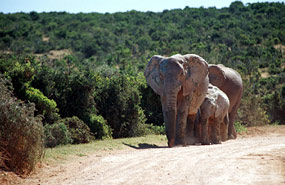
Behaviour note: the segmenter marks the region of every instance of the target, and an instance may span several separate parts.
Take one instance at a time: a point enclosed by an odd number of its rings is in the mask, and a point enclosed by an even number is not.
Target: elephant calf
[[[210,84],[209,85],[208,90],[205,99],[200,108],[201,112],[200,117],[200,121],[199,123],[201,127],[202,133],[198,134],[201,140],[202,144],[220,144],[222,139],[222,141],[228,140],[227,139],[228,129],[228,125],[229,121],[228,112],[230,105],[229,99],[228,98],[226,94],[217,87]]]

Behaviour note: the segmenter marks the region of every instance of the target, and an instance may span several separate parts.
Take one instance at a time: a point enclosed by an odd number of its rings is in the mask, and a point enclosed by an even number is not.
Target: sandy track
[[[228,184],[260,184],[264,185],[273,184],[285,184],[285,126],[277,128],[271,132],[263,133],[258,136],[245,137],[241,136],[236,140],[232,140],[225,142],[220,145],[202,146],[194,146],[170,148],[165,147],[145,149],[133,149],[121,151],[106,155],[97,155],[89,156],[55,167],[51,167],[37,175],[25,180],[25,184],[71,184],[75,185],[84,184],[97,184],[107,185],[114,184],[127,184],[131,185],[136,184]]]

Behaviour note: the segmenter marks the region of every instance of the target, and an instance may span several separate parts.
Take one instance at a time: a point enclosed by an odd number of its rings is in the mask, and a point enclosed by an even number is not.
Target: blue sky
[[[71,13],[77,13],[82,12],[86,13],[91,12],[106,13],[123,12],[131,10],[134,10],[146,12],[147,11],[160,12],[166,9],[172,9],[179,8],[183,9],[185,6],[194,7],[200,7],[202,6],[206,8],[215,6],[217,8],[227,7],[235,0],[0,0],[0,12],[6,13],[25,12],[35,11],[40,12],[61,11],[65,11]],[[285,0],[241,0],[246,6],[246,3],[263,2],[285,2]]]

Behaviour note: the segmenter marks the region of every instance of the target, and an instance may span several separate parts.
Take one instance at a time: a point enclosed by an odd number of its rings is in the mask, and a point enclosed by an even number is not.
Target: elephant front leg
[[[190,137],[199,136],[200,132],[199,134],[200,131],[197,129],[196,131],[195,128],[196,114],[192,114],[194,115],[188,115],[187,118],[187,127],[186,125],[187,132]]]
[[[163,114],[165,125],[165,129],[168,142],[168,146],[171,148],[172,146],[173,148],[175,143],[176,125],[176,110],[174,109],[169,109],[164,105],[166,105],[165,101],[165,97],[162,96],[161,98]]]
[[[204,145],[209,145],[210,143],[209,139],[209,135],[208,131],[209,133],[208,126],[209,128],[208,122],[208,118],[201,118],[202,131],[201,136],[202,140],[201,138],[201,143]]]
[[[181,94],[178,94],[178,106],[177,119],[176,124],[177,122],[176,139],[176,144],[181,144],[184,146],[187,144],[186,139],[186,130],[187,118],[189,107],[189,96],[183,97],[182,98]]]
[[[176,126],[175,121],[176,121],[175,119],[176,115],[175,111],[170,111],[166,112],[168,120],[167,119],[167,123],[166,132],[168,141],[168,145],[170,148],[174,146],[175,144],[175,134]]]
[[[178,111],[177,118],[177,126],[176,139],[175,144],[177,145],[181,144],[181,145],[185,146],[187,142],[186,141],[186,135],[185,137],[186,133],[185,132],[186,128],[187,116],[187,112],[185,111]]]
[[[211,125],[212,129],[211,130],[212,134],[211,132],[212,143],[215,144],[221,144],[220,129],[220,125],[222,122],[222,120],[216,118]]]

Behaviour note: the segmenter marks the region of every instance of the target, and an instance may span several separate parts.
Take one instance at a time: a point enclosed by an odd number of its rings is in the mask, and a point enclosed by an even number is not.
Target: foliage
[[[56,123],[64,123],[66,126],[70,134],[70,136],[72,140],[72,144],[87,143],[89,143],[93,138],[92,133],[91,135],[90,129],[84,122],[77,117],[75,116],[67,118],[60,120]]]
[[[283,84],[280,88],[270,94],[267,94],[264,98],[264,102],[266,103],[266,107],[270,115],[272,122],[279,122],[283,124],[285,123],[285,117],[284,119],[285,109],[285,85]]]
[[[48,124],[44,126],[45,140],[45,146],[48,147],[54,147],[58,145],[62,145],[69,144],[73,142],[69,131],[67,126],[63,123],[62,122],[58,122],[51,125]]]
[[[240,133],[248,131],[247,130],[246,126],[243,124],[239,122],[235,122],[234,125],[237,133]]]
[[[193,53],[200,55],[209,63],[221,63],[238,71],[242,76],[244,84],[244,93],[236,121],[243,125],[258,125],[272,122],[284,124],[284,104],[285,62],[284,58],[285,38],[284,29],[285,7],[284,3],[249,3],[245,5],[239,1],[235,1],[228,7],[218,9],[214,7],[206,8],[193,8],[187,7],[183,9],[167,10],[157,13],[132,11],[109,14],[91,13],[70,14],[65,12],[30,13],[0,14],[0,71],[6,78],[11,80],[14,96],[27,103],[31,102],[35,104],[36,109],[35,113],[36,117],[41,116],[46,127],[46,133],[52,147],[59,143],[70,143],[71,131],[65,124],[57,122],[62,118],[66,121],[74,116],[83,121],[75,120],[81,133],[87,132],[83,123],[89,127],[92,134],[98,139],[113,137],[128,137],[146,134],[153,132],[163,133],[163,118],[160,99],[146,83],[143,72],[148,61],[153,55],[165,55]],[[59,129],[59,133],[54,137],[51,130]]]
[[[90,117],[89,126],[92,132],[94,133],[95,137],[95,138],[100,139],[112,138],[112,130],[108,124],[107,126],[107,122],[101,115],[97,115],[93,114]]]
[[[165,125],[157,126],[159,125],[149,124],[147,126],[150,131],[151,134],[160,135],[166,134],[165,133]]]
[[[151,88],[152,87],[148,86],[144,85],[146,86],[141,87],[142,97],[142,101],[141,106],[146,116],[147,120],[146,122],[149,124],[154,123],[157,125],[162,125],[164,121],[163,118],[162,109],[161,105],[160,96],[155,93]]]
[[[270,121],[264,107],[262,105],[262,99],[260,95],[256,95],[253,91],[257,89],[258,87],[252,89],[248,86],[256,85],[256,77],[258,78],[258,74],[254,77],[250,77],[249,81],[243,80],[244,90],[241,105],[238,111],[238,122],[243,125],[252,126],[262,125],[269,124]]]
[[[4,164],[7,168],[16,172],[20,174],[27,174],[31,172],[34,168],[37,163],[41,158],[43,154],[43,127],[39,116],[34,116],[35,107],[34,104],[26,103],[16,99],[12,94],[8,87],[12,87],[1,75],[0,82],[0,148],[0,154],[1,152],[0,164]]]
[[[52,123],[59,119],[58,110],[56,102],[53,100],[48,99],[41,91],[32,87],[26,87],[26,92],[27,100],[28,100],[35,103],[36,105],[38,115],[39,114],[43,115],[45,119],[44,118],[45,122]]]
[[[124,137],[137,136],[141,129],[141,124],[145,124],[145,116],[140,106],[141,97],[137,87],[137,83],[135,78],[119,74],[110,78],[106,77],[104,83],[98,85],[95,97],[95,101],[100,115],[101,115],[105,118],[112,129],[113,137],[117,138],[120,137]]]

